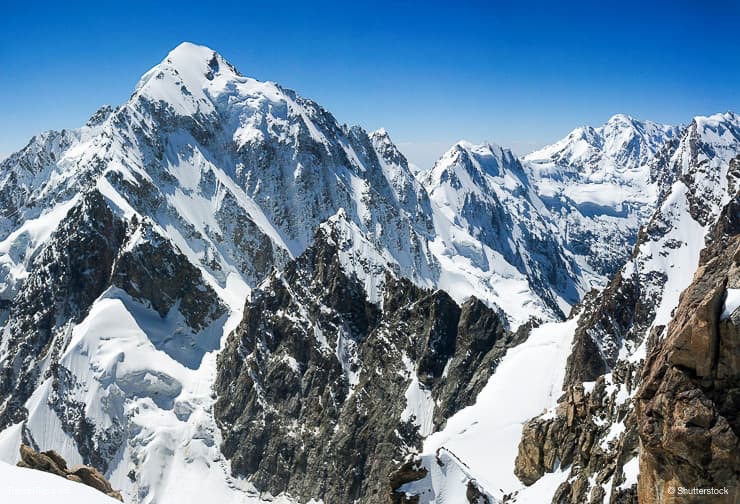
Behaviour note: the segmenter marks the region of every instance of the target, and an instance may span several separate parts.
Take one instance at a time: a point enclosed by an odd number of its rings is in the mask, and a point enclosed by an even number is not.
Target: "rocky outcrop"
[[[655,275],[648,279],[639,277],[634,273],[629,275],[619,271],[603,291],[589,293],[582,302],[584,315],[580,319],[574,338],[573,349],[567,363],[565,384],[570,385],[595,380],[600,376],[608,372],[617,363],[618,351],[622,340],[628,339],[637,343],[641,342],[641,336],[649,326],[654,316],[655,300],[645,298],[642,293],[646,282],[661,284],[666,280]]]
[[[448,365],[445,379],[438,382],[434,391],[434,396],[439,399],[435,409],[434,425],[438,430],[443,427],[447,418],[464,407],[474,404],[477,396],[495,370],[497,365],[508,349],[524,341],[536,323],[532,322],[523,325],[515,332],[506,331],[502,323],[503,317],[498,315],[478,299],[471,298],[461,306],[460,316],[458,320],[454,354]]]
[[[728,311],[725,305],[729,289],[740,289],[740,201],[737,197],[724,210],[706,248],[702,253],[700,265],[689,288],[683,294],[664,339],[657,343],[648,357],[644,371],[644,379],[636,400],[637,423],[642,447],[638,493],[641,503],[674,502],[702,502],[733,503],[739,501],[738,480],[740,476],[740,423],[737,416],[740,405],[740,310]],[[679,488],[713,490],[728,492],[711,495],[676,495]]]
[[[108,480],[96,469],[90,466],[82,465],[72,467],[68,467],[66,461],[56,451],[52,450],[42,452],[38,452],[26,445],[21,445],[20,450],[21,460],[16,464],[20,467],[38,470],[54,474],[72,481],[84,484],[93,488],[113,498],[123,502],[120,492],[114,490]]]
[[[421,465],[419,459],[411,458],[395,470],[389,476],[389,492],[388,497],[390,502],[394,504],[418,504],[420,496],[416,495],[411,496],[400,492],[394,491],[405,484],[423,479],[427,476],[428,470]]]
[[[215,390],[218,396],[214,411],[223,435],[222,449],[235,473],[249,478],[258,488],[275,494],[286,492],[301,499],[320,498],[327,502],[386,502],[389,497],[403,503],[393,489],[423,474],[400,462],[421,448],[421,439],[460,408],[472,403],[509,343],[526,337],[526,331],[509,334],[498,314],[474,298],[459,307],[445,292],[422,289],[405,280],[386,275],[381,306],[370,303],[360,281],[344,272],[339,258],[336,238],[328,228],[320,228],[313,246],[286,267],[284,272],[272,275],[246,306],[244,318],[220,355]]]
[[[617,502],[626,491],[619,486],[623,483],[623,465],[636,456],[638,443],[631,403],[627,399],[636,385],[636,367],[622,361],[611,374],[601,376],[586,389],[583,384],[577,384],[568,388],[563,398],[554,411],[530,421],[524,426],[514,471],[518,478],[526,485],[534,484],[546,473],[562,470],[568,470],[568,478],[558,489],[552,501],[563,504],[600,503],[607,496],[610,502]],[[611,481],[611,495],[606,495],[603,486]],[[590,477],[597,484],[592,488],[589,482]]]
[[[736,117],[733,113],[722,116],[713,116],[712,120],[697,119],[686,129],[678,146],[669,145],[654,159],[651,178],[657,180],[662,172],[664,180],[660,182],[660,199],[656,210],[650,219],[640,230],[629,261],[617,273],[602,291],[584,299],[585,314],[582,318],[575,336],[573,351],[568,360],[565,383],[569,385],[594,380],[614,367],[619,357],[620,348],[625,344],[629,353],[642,343],[653,323],[656,309],[663,300],[664,288],[669,277],[677,274],[672,264],[666,265],[660,258],[674,257],[673,261],[693,253],[688,250],[697,246],[696,241],[676,233],[676,229],[699,225],[705,228],[713,225],[729,195],[733,195],[740,173],[740,159],[737,154],[740,131],[735,125]],[[718,132],[724,133],[718,138],[714,135]]]
[[[135,236],[119,255],[111,275],[111,283],[121,288],[134,298],[150,305],[163,318],[176,306],[189,326],[197,331],[201,330],[226,313],[226,308],[219,300],[213,289],[204,282],[200,271],[164,237],[154,231],[150,222],[141,223],[134,217],[129,225],[129,234]]]

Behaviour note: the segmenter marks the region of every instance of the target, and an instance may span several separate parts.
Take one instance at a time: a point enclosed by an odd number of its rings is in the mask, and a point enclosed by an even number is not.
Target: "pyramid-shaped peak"
[[[206,46],[193,43],[185,40],[168,53],[167,59],[176,60],[210,58],[217,52]]]
[[[606,124],[621,123],[632,123],[634,122],[634,118],[629,115],[620,113],[618,113],[609,118],[609,119]]]
[[[212,77],[215,74],[225,71],[231,74],[239,75],[235,68],[217,52],[209,47],[188,42],[183,42],[173,49],[158,66],[172,69],[183,75],[203,75]]]
[[[169,103],[182,115],[189,115],[199,112],[207,113],[213,110],[208,93],[204,93],[204,89],[213,88],[223,89],[227,83],[245,80],[234,67],[219,54],[209,47],[187,42],[183,42],[176,47],[159,63],[143,75],[136,86],[135,94],[153,101],[163,101]]]

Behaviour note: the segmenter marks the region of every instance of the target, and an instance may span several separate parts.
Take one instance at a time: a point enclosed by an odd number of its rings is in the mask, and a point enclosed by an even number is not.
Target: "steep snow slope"
[[[494,498],[498,499],[520,488],[521,484],[512,472],[523,423],[555,405],[561,393],[560,385],[564,376],[565,364],[578,318],[566,322],[545,324],[533,330],[526,342],[509,350],[491,378],[478,396],[475,405],[466,408],[449,419],[444,429],[425,439],[423,463],[430,473],[426,479],[408,484],[399,490],[421,495],[423,503],[446,503],[461,502],[445,494],[448,486],[461,483],[441,472],[435,459],[439,449],[449,454],[450,467],[465,467],[465,477],[462,482],[473,480]],[[482,445],[491,449],[481,449]]]
[[[556,229],[546,208],[532,189],[521,164],[510,151],[491,144],[475,145],[461,141],[448,151],[420,180],[429,193],[433,205],[437,239],[433,249],[440,257],[450,256],[454,263],[467,263],[449,284],[441,283],[442,287],[454,292],[459,277],[470,276],[484,287],[500,290],[500,305],[506,313],[525,312],[518,315],[520,319],[527,319],[526,313],[544,320],[553,318],[538,308],[534,296],[544,299],[549,310],[562,316],[581,296],[579,272],[559,242]]]
[[[582,268],[589,276],[594,287],[601,287],[627,259],[630,249],[636,240],[639,227],[650,217],[664,190],[669,187],[674,177],[660,167],[674,146],[682,128],[638,120],[620,114],[613,116],[603,127],[578,127],[562,140],[525,156],[524,161],[530,179],[538,194],[557,219],[560,233]]]
[[[387,135],[376,135],[372,140],[362,129],[340,126],[332,116],[318,105],[272,83],[264,83],[243,77],[210,49],[184,45],[175,50],[164,63],[143,77],[136,92],[143,102],[150,104],[157,110],[162,103],[162,113],[199,122],[196,132],[218,138],[218,143],[209,138],[196,139],[213,163],[219,165],[257,205],[268,221],[276,227],[292,257],[302,252],[309,243],[317,226],[342,208],[376,244],[389,250],[406,276],[421,279],[430,277],[428,259],[425,255],[424,240],[429,229],[425,196],[414,184],[405,161],[394,149]],[[381,156],[375,151],[374,142],[385,145]],[[179,169],[186,154],[171,161]],[[192,92],[184,96],[182,86]]]

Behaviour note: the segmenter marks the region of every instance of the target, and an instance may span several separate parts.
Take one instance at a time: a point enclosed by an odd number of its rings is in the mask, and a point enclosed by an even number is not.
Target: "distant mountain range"
[[[740,371],[730,349],[737,345],[739,272],[737,247],[740,164],[740,117],[732,112],[694,118],[682,126],[662,125],[617,114],[601,127],[580,127],[560,141],[521,158],[494,144],[455,143],[433,166],[412,169],[385,129],[371,132],[341,124],[323,107],[277,84],[246,78],[214,50],[184,42],[142,77],[126,104],[101,108],[81,129],[43,132],[0,163],[0,461],[16,463],[21,443],[100,470],[127,502],[435,502],[663,502],[669,486],[727,485],[737,491],[738,425],[732,409]],[[668,400],[674,423],[660,424],[670,439],[650,430]],[[707,318],[678,317],[706,305]],[[683,381],[668,378],[693,366],[699,369]],[[707,461],[706,442],[712,454],[734,473]],[[694,362],[709,351],[709,363]]]

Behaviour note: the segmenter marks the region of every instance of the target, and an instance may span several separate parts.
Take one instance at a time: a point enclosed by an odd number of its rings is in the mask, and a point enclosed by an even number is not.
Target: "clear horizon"
[[[204,10],[202,4],[182,2],[177,7],[131,2],[124,8],[77,1],[64,6],[44,3],[6,6],[0,29],[0,159],[23,147],[33,135],[49,129],[78,128],[103,104],[124,104],[140,76],[184,40],[212,47],[249,77],[274,81],[320,103],[343,123],[358,124],[369,131],[384,126],[411,162],[426,168],[458,140],[495,142],[521,155],[558,140],[578,126],[603,124],[613,114],[624,113],[639,119],[685,125],[692,117],[740,109],[740,44],[733,32],[740,18],[740,4],[731,1],[639,3],[631,0],[616,6],[571,1],[557,6],[532,2],[517,6],[493,2],[462,2],[456,8],[444,3],[398,6],[386,1],[362,6],[327,2],[317,5],[282,3],[279,7],[222,2],[217,10]]]

